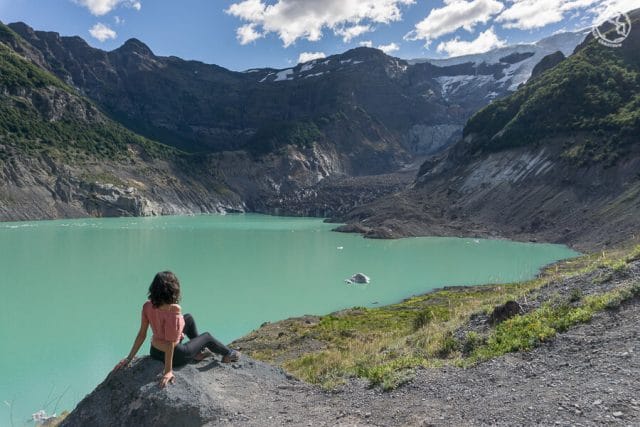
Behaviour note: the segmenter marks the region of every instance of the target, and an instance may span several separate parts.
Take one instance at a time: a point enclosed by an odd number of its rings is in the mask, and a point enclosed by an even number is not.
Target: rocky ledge
[[[148,357],[139,358],[127,369],[110,374],[94,391],[83,399],[69,416],[62,422],[61,426],[197,426],[217,424],[265,425],[274,419],[274,414],[284,415],[287,397],[298,390],[312,393],[311,387],[289,376],[279,369],[243,356],[239,362],[231,365],[223,364],[214,359],[208,359],[175,370],[175,383],[162,390],[158,384],[159,376],[162,371],[163,364]]]

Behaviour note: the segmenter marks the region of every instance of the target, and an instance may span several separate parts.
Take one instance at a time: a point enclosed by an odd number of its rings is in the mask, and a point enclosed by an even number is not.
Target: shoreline
[[[583,323],[601,310],[616,306],[628,298],[635,298],[640,290],[640,282],[634,282],[633,277],[640,269],[640,245],[601,254],[591,254],[558,261],[543,267],[533,280],[499,284],[444,286],[422,294],[410,296],[398,302],[371,308],[353,307],[322,315],[304,315],[266,324],[230,344],[261,361],[281,367],[296,377],[331,390],[339,389],[353,378],[360,378],[384,389],[394,389],[408,381],[415,369],[448,366],[468,366],[520,349],[519,344],[512,350],[492,349],[491,338],[495,331],[489,320],[492,310],[509,300],[520,301],[523,321],[558,304],[557,299],[569,301],[558,305],[556,316],[563,316],[564,304],[584,310],[575,305],[584,301],[590,314],[583,320],[571,317],[571,322]],[[395,355],[386,354],[385,348],[397,348]]]

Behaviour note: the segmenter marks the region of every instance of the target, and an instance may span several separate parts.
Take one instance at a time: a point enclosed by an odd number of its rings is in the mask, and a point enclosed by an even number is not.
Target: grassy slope
[[[331,389],[351,377],[361,377],[386,389],[393,388],[410,378],[414,368],[448,365],[465,366],[509,352],[530,349],[578,323],[588,322],[595,312],[619,305],[622,301],[640,292],[640,283],[583,297],[575,292],[558,300],[548,301],[529,313],[508,320],[491,329],[488,335],[480,336],[474,332],[468,332],[462,340],[454,334],[468,322],[472,313],[489,312],[497,305],[510,300],[520,300],[531,291],[556,281],[588,274],[597,269],[607,269],[614,272],[626,269],[629,262],[640,258],[640,245],[630,249],[585,256],[555,264],[534,280],[520,283],[444,289],[381,308],[356,308],[313,319],[294,319],[266,326],[235,343],[249,349],[248,353],[253,357],[280,365],[299,378]],[[309,352],[310,348],[320,349]]]
[[[475,150],[490,151],[536,143],[552,137],[586,134],[587,138],[576,144],[566,146],[565,155],[572,159],[614,160],[624,155],[626,147],[634,141],[640,133],[640,62],[635,49],[640,45],[640,31],[635,27],[631,35],[620,48],[605,47],[592,38],[577,52],[566,60],[532,80],[512,95],[487,106],[470,119],[464,130],[464,135],[474,135],[474,146]],[[635,18],[634,27],[640,25],[640,20]]]
[[[92,103],[76,94],[74,90],[49,73],[30,62],[16,53],[6,44],[0,42],[0,88],[5,88],[5,94],[0,95],[0,143],[11,146],[30,155],[44,151],[56,157],[62,157],[68,161],[81,156],[115,159],[128,157],[127,147],[134,145],[141,148],[149,155],[156,157],[163,157],[177,151],[168,147],[148,140],[133,133],[102,115]],[[81,108],[93,112],[91,121],[67,111],[59,120],[48,120],[29,98],[22,95],[34,92],[43,97],[50,96],[59,100],[61,91],[68,96],[68,100]],[[20,42],[19,36],[1,23],[0,30],[4,39],[9,38]],[[0,151],[0,161],[8,156],[6,151]]]

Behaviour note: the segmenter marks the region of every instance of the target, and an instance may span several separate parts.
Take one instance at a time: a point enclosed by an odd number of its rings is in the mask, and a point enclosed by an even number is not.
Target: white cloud
[[[299,55],[298,62],[299,63],[303,63],[311,61],[317,59],[321,59],[326,58],[326,54],[323,52],[303,52]]]
[[[525,30],[538,28],[561,21],[564,13],[562,9],[563,0],[515,0],[495,21],[503,23],[504,28],[515,28]]]
[[[101,23],[96,23],[88,32],[95,38],[101,42],[103,42],[109,39],[114,39],[117,37],[117,33],[106,25]]]
[[[424,40],[428,43],[432,40],[436,39],[440,36],[454,32],[461,27],[470,32],[474,30],[475,24],[486,23],[495,15],[504,9],[504,5],[500,1],[494,0],[445,0],[445,6],[441,8],[436,8],[432,9],[427,17],[416,25],[413,30],[404,37],[409,40]]]
[[[379,45],[378,48],[387,54],[390,54],[399,50],[400,46],[396,43],[389,43],[391,44],[383,45]]]
[[[87,8],[93,15],[100,16],[108,13],[118,5],[121,0],[76,0],[77,3]]]
[[[258,39],[264,36],[255,30],[256,24],[246,24],[236,29],[236,36],[239,41],[243,46]]]
[[[119,25],[124,24],[125,20],[119,16],[114,16],[114,20],[116,25]]]
[[[606,19],[613,17],[622,12],[627,12],[640,7],[640,0],[609,0],[600,2],[593,8],[590,11],[595,14],[594,23],[600,23]]]
[[[254,31],[263,35],[274,32],[281,39],[285,47],[289,46],[299,39],[305,39],[309,41],[317,41],[321,39],[324,31],[328,29],[344,39],[349,40],[371,30],[371,24],[380,23],[390,23],[401,19],[401,7],[415,3],[416,0],[277,0],[272,5],[265,0],[242,0],[230,5],[225,12],[255,26]]]
[[[140,0],[73,0],[78,4],[82,6],[87,8],[93,15],[97,16],[101,16],[106,14],[110,12],[121,4],[139,11],[142,6]]]
[[[372,31],[372,27],[369,25],[354,25],[354,26],[337,29],[336,28],[335,33],[343,38],[343,43],[349,43],[352,39],[357,37],[365,33]]]
[[[640,7],[640,0],[510,0],[511,5],[497,17],[496,21],[502,23],[505,28],[514,28],[524,30],[540,28],[550,24],[561,22],[567,15],[586,12],[594,17],[594,23],[615,15],[622,11],[628,11]]]
[[[371,47],[373,46],[373,42],[370,40],[366,40],[368,41],[363,41],[359,42],[359,46],[364,47],[372,48]]]
[[[457,37],[451,40],[438,44],[437,51],[445,53],[449,56],[452,57],[470,54],[482,53],[492,49],[502,47],[506,45],[506,41],[498,38],[494,31],[493,27],[491,27],[483,32],[473,41],[462,41]]]

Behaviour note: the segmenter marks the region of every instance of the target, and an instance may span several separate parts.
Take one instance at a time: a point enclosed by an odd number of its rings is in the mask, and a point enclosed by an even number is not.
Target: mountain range
[[[610,179],[635,149],[637,76],[631,45],[635,46],[637,28],[620,49],[604,48],[583,31],[557,34],[539,42],[500,48],[483,54],[440,60],[393,58],[376,49],[360,48],[280,70],[266,68],[236,72],[214,65],[155,55],[143,42],[132,38],[110,53],[91,47],[81,38],[34,30],[24,23],[0,25],[0,106],[2,110],[0,153],[0,218],[5,220],[67,217],[249,211],[338,217],[373,236],[475,232],[527,237],[557,231],[556,218],[541,208],[539,197],[519,204],[511,191],[524,192],[521,179],[547,179],[536,194],[564,193],[567,206],[583,203],[583,195],[573,191],[573,183]],[[520,211],[503,227],[491,227],[506,208]],[[626,191],[627,177],[615,176],[618,187],[607,196]],[[573,228],[568,231],[554,240],[571,239]]]

